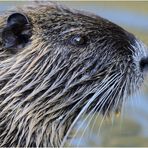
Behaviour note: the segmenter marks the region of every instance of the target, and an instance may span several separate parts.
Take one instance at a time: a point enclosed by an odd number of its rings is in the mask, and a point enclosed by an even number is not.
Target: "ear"
[[[17,49],[22,48],[28,43],[31,36],[32,35],[31,30],[31,24],[30,24],[28,19],[24,14],[18,13],[14,13],[9,16],[7,20],[7,24],[5,28],[3,29],[2,34],[2,42],[5,49],[9,49],[12,53],[16,52]]]

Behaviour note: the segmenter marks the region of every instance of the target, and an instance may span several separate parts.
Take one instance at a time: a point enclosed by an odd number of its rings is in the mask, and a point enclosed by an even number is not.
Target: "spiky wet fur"
[[[86,14],[86,15],[78,11],[70,10],[57,6],[37,6],[35,10],[25,8],[24,10],[19,10],[27,15],[32,25],[33,33],[31,40],[26,47],[13,54],[2,47],[2,42],[0,37],[0,124],[0,146],[21,146],[25,147],[38,146],[59,146],[64,143],[69,133],[76,122],[84,112],[94,112],[98,111],[104,114],[108,114],[112,110],[114,111],[120,109],[123,101],[127,96],[132,94],[143,83],[143,74],[140,72],[138,62],[133,60],[144,56],[143,50],[138,48],[143,45],[133,37],[132,42],[129,42],[130,38],[128,33],[118,26],[102,18],[95,16]],[[79,33],[82,33],[88,37],[89,42],[87,46],[77,47],[70,45],[69,36]],[[8,14],[0,18],[0,32],[5,27]]]

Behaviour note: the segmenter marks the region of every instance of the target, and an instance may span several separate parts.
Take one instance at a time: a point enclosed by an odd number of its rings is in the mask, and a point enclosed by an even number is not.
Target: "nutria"
[[[144,79],[144,74],[148,65],[147,50],[143,43],[137,39],[134,35],[126,31],[117,25],[105,19],[95,15],[75,10],[73,10],[54,4],[38,5],[34,7],[27,7],[14,11],[10,11],[5,14],[0,16],[0,146],[7,147],[36,147],[59,146],[63,145],[72,128],[83,113],[95,112],[96,111],[105,115],[115,112],[121,109],[123,100],[130,96],[142,86]]]

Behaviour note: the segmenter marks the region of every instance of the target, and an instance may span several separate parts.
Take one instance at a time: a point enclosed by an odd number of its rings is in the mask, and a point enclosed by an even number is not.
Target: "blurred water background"
[[[88,124],[92,116],[86,120],[87,121],[82,120],[78,122],[75,129],[74,128],[75,134],[74,132],[75,138],[70,142],[66,144],[69,146],[114,146],[120,147],[125,146],[131,147],[132,146],[136,147],[137,146],[141,147],[144,146],[148,147],[148,84],[146,79],[145,87],[141,94],[133,96],[133,98],[128,100],[125,105],[125,107],[122,113],[119,117],[114,116],[109,119],[104,119],[102,123],[102,118],[98,114],[94,115],[93,119],[91,120],[90,124]],[[65,2],[61,2],[61,3],[73,8],[87,11],[92,12],[108,19],[121,26],[130,32],[134,34],[146,44],[148,45],[148,1],[142,2],[138,1],[132,2],[110,2],[88,2],[84,1],[78,2],[71,2],[69,1]],[[2,11],[7,10],[17,5],[21,6],[27,3],[32,3],[30,2],[22,2],[18,1],[8,2],[0,1],[0,14],[2,14]]]

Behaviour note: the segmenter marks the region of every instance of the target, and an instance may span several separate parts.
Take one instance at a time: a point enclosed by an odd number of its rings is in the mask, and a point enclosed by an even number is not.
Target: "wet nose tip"
[[[144,57],[146,58],[142,58],[140,62],[140,67],[141,71],[143,71],[148,70],[148,57]]]

